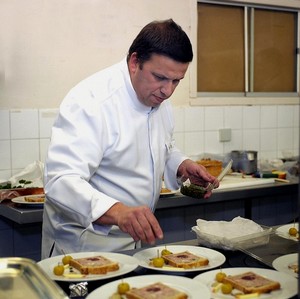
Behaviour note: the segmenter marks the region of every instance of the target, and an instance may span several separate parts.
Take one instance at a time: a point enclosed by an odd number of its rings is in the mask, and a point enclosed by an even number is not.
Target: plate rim
[[[297,257],[298,255],[298,253],[289,253],[291,254],[286,254],[281,256],[277,258],[272,262],[272,266],[273,266],[275,270],[286,273],[294,277],[298,278],[299,275],[288,268],[288,266],[286,267],[278,267],[278,263],[282,260],[282,261],[289,258],[290,257],[296,257],[296,261],[298,261]]]
[[[189,299],[199,299],[201,294],[201,299],[210,299],[210,290],[205,284],[196,282],[196,284],[193,283],[193,279],[186,277],[169,275],[161,274],[150,274],[146,275],[142,275],[130,277],[123,279],[118,279],[103,285],[91,292],[85,299],[93,299],[100,298],[97,292],[101,292],[103,297],[103,290],[110,288],[116,287],[116,285],[124,280],[130,284],[135,281],[139,282],[145,280],[145,284],[155,283],[157,281],[163,282],[167,284],[174,284],[173,282],[178,283],[181,287],[185,283],[189,283],[195,286],[192,290],[193,291],[187,290],[189,293]],[[203,293],[206,291],[207,295]],[[184,288],[179,289],[183,290]]]
[[[244,272],[252,271],[257,273],[261,275],[268,276],[267,274],[269,273],[273,273],[274,275],[278,275],[279,279],[278,280],[282,285],[282,281],[280,281],[284,275],[286,280],[295,281],[295,289],[289,294],[290,293],[284,294],[278,294],[278,296],[274,297],[274,292],[272,296],[273,297],[265,297],[272,299],[272,298],[277,299],[288,299],[292,297],[293,296],[297,295],[298,291],[298,283],[297,278],[294,277],[286,273],[277,271],[278,270],[272,269],[261,268],[249,267],[234,267],[230,268],[229,267],[221,269],[225,272],[228,271],[229,274],[238,274]],[[192,279],[194,279],[203,283],[207,285],[212,283],[212,281],[206,282],[206,283],[200,278],[202,277],[216,275],[214,274],[221,270],[220,269],[212,269],[214,270],[204,272],[197,275]],[[289,292],[291,288],[285,288],[285,291]],[[222,298],[219,296],[214,296],[211,298]],[[233,296],[229,297],[228,298],[228,299],[232,299],[235,297]],[[264,297],[271,294],[261,294],[265,296]]]
[[[179,189],[175,190],[171,190],[170,192],[165,192],[161,193],[160,191],[160,196],[168,196],[173,195],[179,192],[181,190]]]
[[[287,239],[295,241],[299,241],[296,237],[292,236],[289,235],[288,232],[281,231],[281,229],[282,229],[293,226],[295,224],[297,227],[298,225],[298,231],[299,229],[299,222],[294,222],[296,223],[290,223],[282,225],[281,225],[275,229],[276,234],[281,237]]]
[[[24,197],[36,197],[45,196],[45,194],[30,194],[32,195],[27,195],[15,197],[11,199],[12,202],[20,204],[35,205],[42,205],[45,203],[43,202],[29,202],[25,201]]]
[[[185,273],[194,272],[205,271],[216,268],[217,267],[224,264],[226,260],[226,259],[225,255],[218,251],[213,249],[200,246],[184,245],[176,245],[168,244],[170,245],[160,245],[153,247],[147,248],[143,250],[141,250],[133,255],[138,261],[140,266],[147,269],[154,270],[160,272],[175,273],[173,272],[180,273]],[[179,251],[188,250],[191,252],[202,255],[202,253],[198,253],[200,251],[204,251],[216,254],[221,260],[221,263],[216,265],[210,266],[206,266],[197,268],[187,269],[176,268],[172,269],[156,268],[147,264],[144,259],[143,261],[138,257],[141,253],[149,251],[156,250],[164,249],[167,246],[167,248],[180,248]],[[172,249],[173,252],[177,249]]]
[[[77,278],[72,278],[57,276],[55,276],[49,268],[52,265],[60,261],[64,255],[60,255],[41,260],[42,261],[36,262],[49,277],[51,279],[55,281],[71,282],[88,281],[92,281],[103,280],[112,278],[127,274],[135,270],[139,265],[137,259],[132,256],[123,253],[97,251],[93,251],[89,252],[85,252],[67,253],[75,258],[80,258],[84,257],[101,255],[111,259],[115,259],[122,264],[117,258],[120,257],[126,260],[131,261],[131,263],[122,263],[127,266],[127,269],[119,270],[112,272],[108,272],[107,274],[88,276]]]

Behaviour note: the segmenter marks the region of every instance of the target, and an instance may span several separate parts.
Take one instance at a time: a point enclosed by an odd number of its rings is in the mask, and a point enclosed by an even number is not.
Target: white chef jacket
[[[147,107],[139,101],[132,86],[126,61],[125,59],[119,63],[95,74],[81,82],[68,93],[61,105],[59,115],[53,126],[51,140],[45,165],[45,191],[47,199],[44,206],[42,246],[42,258],[63,254],[63,252],[104,251],[116,251],[135,248],[135,243],[129,235],[122,232],[117,226],[100,225],[92,223],[101,216],[113,205],[119,201],[129,206],[147,205],[154,211],[159,197],[163,175],[167,186],[172,189],[178,189],[176,175],[178,166],[186,157],[175,147],[173,137],[173,117],[170,103],[167,99],[157,108]]]

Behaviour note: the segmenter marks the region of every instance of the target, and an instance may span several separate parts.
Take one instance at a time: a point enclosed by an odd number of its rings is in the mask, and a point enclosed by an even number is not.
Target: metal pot
[[[233,171],[235,171],[247,174],[252,174],[256,172],[257,172],[257,151],[241,151],[235,150],[231,152],[231,157],[233,161],[233,165],[232,167]]]

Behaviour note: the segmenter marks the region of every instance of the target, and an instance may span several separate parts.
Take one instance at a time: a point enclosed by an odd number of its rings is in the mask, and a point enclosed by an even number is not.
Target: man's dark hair
[[[177,24],[172,19],[161,21],[155,21],[148,24],[142,29],[133,42],[129,49],[127,60],[128,60],[132,53],[137,52],[137,57],[141,65],[146,61],[150,59],[152,54],[157,54],[166,56],[178,62],[185,63],[191,62],[193,58],[193,54],[192,47],[191,43],[187,35],[178,24]]]

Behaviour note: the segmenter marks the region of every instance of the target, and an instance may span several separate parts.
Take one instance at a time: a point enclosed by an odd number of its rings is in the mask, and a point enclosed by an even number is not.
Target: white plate
[[[261,294],[258,299],[287,299],[292,297],[296,295],[298,290],[297,289],[298,283],[297,279],[285,273],[274,270],[259,268],[242,268],[225,268],[221,270],[228,275],[236,275],[251,271],[255,273],[268,278],[279,282],[281,286],[281,290],[272,291],[271,293]],[[211,289],[211,285],[215,282],[215,275],[220,271],[219,269],[206,272],[196,276],[194,279],[203,283]],[[211,298],[218,299],[232,299],[235,297],[232,295],[225,295],[220,292],[214,293],[211,292]]]
[[[172,190],[169,192],[164,192],[160,193],[160,197],[169,196],[171,196],[177,194],[179,192],[179,188],[178,190]]]
[[[298,273],[295,273],[290,267],[289,269],[289,265],[294,264],[298,264],[298,254],[296,253],[292,253],[294,254],[288,254],[277,258],[273,261],[272,265],[276,270],[287,273],[295,277],[298,277]]]
[[[281,226],[276,229],[276,233],[282,237],[288,239],[294,240],[295,241],[299,241],[299,239],[295,236],[293,236],[289,235],[289,229],[295,225],[295,226],[299,232],[299,223],[291,223],[289,224],[288,224]]]
[[[29,202],[25,201],[25,197],[37,197],[46,196],[43,194],[36,194],[32,195],[29,195],[16,197],[11,199],[12,202],[20,204],[31,205],[42,205],[45,203],[43,202]]]
[[[157,251],[161,252],[161,251],[167,247],[164,246],[159,246],[151,248],[146,249],[138,252],[133,255],[139,262],[139,265],[145,268],[156,270],[162,272],[181,272],[181,273],[202,271],[218,267],[224,263],[226,259],[224,255],[217,251],[212,249],[201,247],[196,246],[174,245],[168,245],[167,249],[174,253],[180,253],[178,252],[188,251],[196,255],[208,258],[209,264],[206,266],[190,269],[177,268],[169,266],[165,266],[161,268],[157,268],[153,266],[149,265],[151,259],[157,256]]]
[[[83,252],[79,253],[69,253],[74,258],[79,258],[96,256],[100,255],[119,263],[119,270],[110,272],[106,274],[91,275],[87,275],[83,277],[78,277],[74,278],[61,276],[57,276],[53,274],[53,268],[60,262],[62,262],[63,255],[57,256],[39,261],[38,264],[46,273],[52,280],[61,281],[90,281],[106,279],[123,275],[132,271],[138,267],[138,262],[135,258],[128,255],[116,253],[106,252]],[[75,268],[73,273],[80,273]]]
[[[189,278],[177,276],[167,275],[143,275],[141,276],[131,277],[111,282],[100,287],[95,290],[88,295],[86,299],[107,299],[116,292],[118,284],[122,282],[127,282],[132,287],[140,288],[153,283],[161,282],[171,287],[184,292],[188,295],[188,299],[210,299],[210,292],[208,288],[203,284]]]

